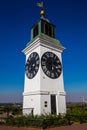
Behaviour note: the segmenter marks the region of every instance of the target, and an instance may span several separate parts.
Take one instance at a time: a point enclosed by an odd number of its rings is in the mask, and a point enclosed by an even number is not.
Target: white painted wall
[[[45,115],[52,113],[51,112],[50,99],[50,95],[49,94],[47,95],[41,95],[41,113]],[[47,107],[45,107],[46,104],[44,103],[47,102]]]
[[[25,110],[24,115],[29,115],[31,113],[31,111],[29,111],[30,108],[30,110],[33,109],[33,113],[34,115],[40,115],[41,112],[40,108],[41,109],[40,106],[42,106],[40,105],[41,102],[40,102],[40,95],[28,95],[28,96],[24,96],[24,101],[23,101],[23,110]],[[28,110],[27,109],[28,109]],[[26,110],[27,110],[27,111]]]

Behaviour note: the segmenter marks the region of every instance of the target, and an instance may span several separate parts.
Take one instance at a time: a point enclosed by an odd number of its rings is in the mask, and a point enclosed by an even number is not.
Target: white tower
[[[32,27],[31,32],[31,38],[30,42],[26,45],[25,49],[22,51],[26,56],[25,78],[24,86],[23,99],[23,114],[26,115],[32,114],[36,115],[47,114],[53,114],[66,113],[66,107],[65,94],[66,96],[64,89],[63,72],[62,63],[62,57],[61,55],[64,49],[64,48],[61,44],[55,37],[55,26],[49,22],[49,20],[44,17],[44,10],[41,10],[41,15],[42,15],[39,21]]]

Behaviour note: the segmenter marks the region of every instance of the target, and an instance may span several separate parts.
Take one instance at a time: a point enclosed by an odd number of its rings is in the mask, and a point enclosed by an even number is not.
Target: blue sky
[[[28,41],[29,43],[30,40],[30,29],[34,23],[38,22],[37,21],[40,17],[40,9],[36,4],[37,2],[41,2],[41,0],[0,0],[0,61],[0,102],[18,102],[22,101],[22,95],[24,84],[25,59],[25,55],[21,52],[25,47]],[[52,23],[56,25],[56,37],[62,44],[66,49],[63,53],[63,71],[64,75],[65,91],[67,92],[67,96],[69,101],[82,101],[82,96],[85,96],[85,100],[87,100],[87,4],[86,0],[43,0],[46,14],[46,18],[48,18],[51,22]],[[78,95],[79,96],[74,99],[72,98],[76,96],[74,95]],[[70,95],[72,97],[69,99]]]

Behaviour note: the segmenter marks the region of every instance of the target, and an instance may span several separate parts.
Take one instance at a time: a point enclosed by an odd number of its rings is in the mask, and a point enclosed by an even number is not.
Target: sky
[[[41,8],[37,7],[37,2],[41,2],[41,0],[0,0],[0,103],[5,102],[22,102],[22,95],[24,87],[24,83],[25,63],[25,56],[22,52],[26,45],[30,40],[30,30],[33,24],[34,25],[40,18],[40,9]],[[45,17],[49,19],[52,24],[56,25],[56,37],[66,49],[64,51],[62,55],[63,64],[64,86],[65,90],[67,94],[66,99],[67,97],[67,101],[82,101],[83,97],[83,95],[86,102],[87,100],[87,1],[85,0],[43,0],[44,4],[45,13]]]

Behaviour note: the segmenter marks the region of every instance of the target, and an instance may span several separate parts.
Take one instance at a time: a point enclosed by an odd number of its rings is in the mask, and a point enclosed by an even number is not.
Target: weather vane
[[[45,12],[43,8],[44,8],[43,0],[42,2],[38,2],[37,5],[39,7],[41,7],[41,11],[40,13],[43,17],[45,13]]]

